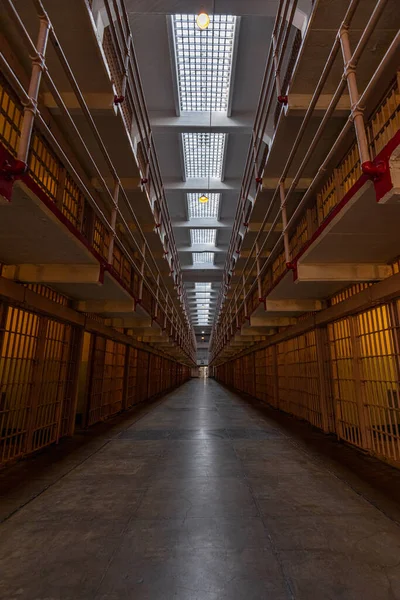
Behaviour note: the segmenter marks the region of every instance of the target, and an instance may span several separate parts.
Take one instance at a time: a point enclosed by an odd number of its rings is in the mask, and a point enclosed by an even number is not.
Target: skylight
[[[194,286],[195,300],[196,304],[192,308],[192,318],[194,322],[200,325],[206,325],[210,323],[214,317],[213,312],[214,308],[210,306],[212,287],[211,282],[195,282]]]
[[[220,193],[209,193],[205,192],[205,194],[209,199],[207,203],[200,203],[199,199],[202,193],[188,193],[187,195],[188,209],[189,219],[196,218],[218,218],[219,211]]]
[[[185,168],[185,174],[187,178],[212,178],[221,179],[223,164],[226,134],[220,133],[208,133],[191,132],[187,133],[182,133],[182,138]]]
[[[211,290],[211,282],[195,282],[195,290],[198,291],[204,291]]]
[[[180,110],[185,111],[227,111],[229,99],[236,21],[236,17],[228,15],[210,15],[210,26],[205,30],[200,30],[195,23],[196,15],[187,15],[177,14],[172,17],[173,25]]]
[[[210,252],[196,252],[192,254],[193,258],[193,263],[196,264],[213,264],[214,262],[214,253]]]
[[[191,243],[192,245],[201,244],[215,245],[216,241],[216,229],[190,229]]]

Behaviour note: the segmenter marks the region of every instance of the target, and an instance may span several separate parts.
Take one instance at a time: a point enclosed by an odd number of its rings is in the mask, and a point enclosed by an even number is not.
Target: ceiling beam
[[[199,296],[192,294],[188,293],[188,300],[190,301],[198,298],[202,300],[213,299],[217,298],[218,294],[218,290],[215,290],[215,293],[210,296]],[[189,290],[186,291],[189,292]]]
[[[191,112],[186,112],[178,116],[169,114],[169,112],[155,111],[150,113],[150,120],[153,133],[161,133],[163,134],[171,132],[177,133],[192,132],[222,133],[251,134],[254,117],[253,113],[245,113],[239,116],[229,117],[223,113],[211,113],[207,111]]]
[[[162,14],[166,15],[173,14],[197,14],[200,6],[198,0],[125,0],[125,2],[128,14],[142,13],[145,14]],[[279,2],[278,0],[272,0],[261,2],[258,0],[246,0],[246,3],[241,0],[218,0],[218,14],[224,14],[240,16],[245,15],[250,15],[270,17],[275,17]],[[210,13],[214,12],[213,5],[213,0],[204,0],[201,4],[201,9],[206,12]]]
[[[229,220],[225,220],[221,221],[216,219],[210,218],[196,218],[186,221],[179,221],[174,219],[172,222],[172,226],[180,229],[185,228],[190,228],[213,229],[231,229],[233,225],[233,219]]]
[[[182,270],[182,276],[184,282],[212,282],[212,283],[216,282],[221,283],[223,270],[217,268],[205,270],[195,270],[191,269]]]
[[[226,253],[227,248],[223,248],[216,246],[212,246],[205,244],[196,244],[198,245],[186,246],[180,246],[182,247],[177,246],[178,251],[184,253],[201,253],[205,252],[214,253]]]
[[[203,0],[200,6],[198,0],[125,0],[128,16],[134,16],[134,14],[157,14],[161,15],[182,14],[198,14],[200,7],[203,12],[211,13],[215,12],[214,0]],[[279,0],[245,0],[218,0],[217,14],[225,15],[265,17],[271,19],[275,19],[279,4]],[[294,14],[293,22],[294,26],[304,32],[307,22],[307,16],[311,11],[311,0],[299,0],[297,7]]]
[[[237,193],[240,189],[242,181],[241,179],[230,179],[222,181],[215,179],[201,178],[197,179],[193,178],[185,181],[164,178],[164,188],[166,191],[199,192],[203,192],[207,191],[211,193],[223,193],[228,192]]]

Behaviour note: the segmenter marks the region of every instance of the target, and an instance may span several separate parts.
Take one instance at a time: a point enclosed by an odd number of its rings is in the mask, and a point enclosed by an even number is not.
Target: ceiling
[[[181,264],[192,320],[196,333],[207,337],[215,316],[215,303],[221,281],[245,164],[251,136],[251,132],[274,21],[277,2],[261,2],[257,0],[243,2],[218,0],[200,5],[190,0],[125,0],[146,100]],[[201,10],[210,11],[211,25],[202,32],[196,25],[195,16]],[[201,204],[198,197],[205,194],[209,201]]]

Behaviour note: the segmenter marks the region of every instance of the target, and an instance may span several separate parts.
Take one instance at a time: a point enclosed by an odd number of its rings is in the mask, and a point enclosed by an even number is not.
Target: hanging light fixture
[[[196,17],[196,23],[199,28],[199,29],[203,30],[207,29],[210,23],[210,18],[208,14],[204,12],[200,12]]]
[[[203,30],[207,29],[210,23],[210,18],[208,14],[204,12],[201,12],[196,18],[196,22],[198,27],[202,30]],[[209,197],[205,194],[204,193],[199,197],[199,201],[202,205],[203,204],[207,203],[209,201]],[[209,174],[208,176],[208,189],[209,187]]]

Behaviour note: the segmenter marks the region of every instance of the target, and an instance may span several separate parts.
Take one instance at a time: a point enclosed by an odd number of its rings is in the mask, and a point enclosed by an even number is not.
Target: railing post
[[[121,95],[123,100],[125,99],[126,89],[127,84],[128,70],[130,58],[130,49],[132,37],[132,33],[129,33],[126,42],[125,56],[124,63],[124,68],[121,86]]]
[[[253,140],[253,150],[254,172],[257,185],[261,183],[260,178],[261,175],[258,170],[257,157],[258,159],[258,151],[256,148],[256,135],[254,129],[252,134]],[[241,195],[240,197],[240,201],[243,205],[245,201],[245,197]]]
[[[140,269],[141,278],[139,284],[139,289],[138,298],[139,302],[141,302],[143,297],[143,287],[144,279],[145,267],[146,245],[144,241],[142,248],[142,263]]]
[[[244,311],[244,315],[247,320],[248,315],[248,311],[246,293],[246,279],[244,273],[242,277],[243,285],[243,293]]]
[[[235,292],[235,310],[234,315],[236,323],[236,326],[237,330],[239,326],[238,323],[239,323],[238,318],[238,303],[237,292]]]
[[[287,229],[287,213],[285,199],[285,186],[283,181],[280,181],[279,185],[280,197],[281,208],[282,224],[283,233],[284,249],[286,266],[289,266],[291,261],[290,256],[289,237]]]
[[[360,96],[358,89],[356,73],[356,65],[351,63],[352,55],[349,37],[349,29],[348,25],[342,25],[339,31],[340,42],[344,64],[344,77],[346,78],[350,101],[351,109],[351,118],[353,121],[355,129],[360,160],[362,170],[373,176],[380,174],[378,166],[372,164],[369,149],[363,113],[364,108],[359,105]]]
[[[256,262],[257,276],[258,296],[260,303],[263,299],[262,291],[261,272],[261,266],[260,255],[259,244],[260,243],[256,242]]]
[[[272,37],[273,49],[274,76],[275,80],[276,91],[278,100],[282,97],[281,94],[281,89],[280,70],[278,62],[278,51],[276,35],[275,32]]]
[[[28,92],[29,99],[29,103],[24,106],[24,113],[17,155],[17,160],[26,165],[28,161],[28,156],[34,120],[37,110],[37,103],[42,73],[45,67],[45,56],[49,34],[50,27],[50,23],[46,13],[39,16],[40,21],[39,32],[36,47],[36,55],[31,58],[32,62],[32,69]]]
[[[145,178],[145,179],[144,183],[149,185],[148,190],[150,195],[150,166],[152,151],[152,132],[150,131],[148,140],[147,149],[147,160]]]
[[[167,326],[168,314],[168,301],[169,297],[170,296],[166,295],[165,302],[164,315],[163,330],[166,330]]]
[[[57,183],[57,189],[55,199],[55,203],[58,209],[61,211],[63,206],[64,192],[66,183],[67,173],[65,168],[60,166]]]
[[[154,315],[154,319],[157,319],[158,314],[159,298],[159,292],[160,276],[158,272],[156,279],[156,298]]]
[[[111,235],[109,247],[108,252],[108,263],[112,265],[113,261],[113,255],[116,233],[116,222],[118,211],[118,205],[120,182],[118,181],[115,182],[113,197],[114,203],[111,214]]]
[[[307,240],[311,240],[310,239],[313,234],[315,230],[315,225],[313,221],[313,212],[311,208],[308,208],[306,211],[307,232]]]

